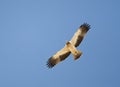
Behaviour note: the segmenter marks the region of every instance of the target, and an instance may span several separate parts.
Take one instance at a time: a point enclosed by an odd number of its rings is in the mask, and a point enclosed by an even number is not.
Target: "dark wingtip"
[[[87,23],[83,23],[80,27],[80,28],[84,28],[89,30],[90,29],[90,25]]]
[[[53,68],[56,64],[54,59],[52,58],[54,57],[50,57],[47,62],[47,64],[46,64],[48,68]]]

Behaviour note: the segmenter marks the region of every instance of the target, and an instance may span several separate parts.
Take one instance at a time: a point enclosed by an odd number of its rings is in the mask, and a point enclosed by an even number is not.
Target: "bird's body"
[[[85,23],[83,24],[82,24],[74,35],[71,40],[67,42],[63,48],[54,55],[51,57],[49,59],[47,63],[47,66],[50,68],[54,67],[55,65],[64,60],[72,53],[73,56],[75,60],[79,58],[82,54],[82,52],[76,49],[78,48],[75,47],[79,46],[79,45],[82,41],[85,35],[90,28],[90,25],[86,23]]]
[[[67,48],[72,54],[75,60],[79,58],[82,54],[82,52],[78,50],[77,49],[73,44],[70,43],[72,42],[67,42],[66,44]]]

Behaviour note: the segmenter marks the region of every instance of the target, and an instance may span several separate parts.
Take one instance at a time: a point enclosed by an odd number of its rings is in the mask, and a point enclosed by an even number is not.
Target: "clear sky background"
[[[120,0],[0,0],[0,87],[120,87]],[[74,61],[72,55],[71,55],[64,61],[60,63],[51,69],[46,68],[46,63],[48,59],[65,45],[66,41],[70,40],[73,35],[76,31],[79,26],[85,22],[89,23],[92,27],[81,44],[78,48],[80,50],[84,53],[78,61]]]

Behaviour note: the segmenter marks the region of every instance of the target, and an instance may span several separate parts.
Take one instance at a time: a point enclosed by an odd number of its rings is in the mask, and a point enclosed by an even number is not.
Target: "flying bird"
[[[82,53],[79,49],[78,51],[76,47],[78,47],[82,41],[87,32],[90,28],[90,25],[86,23],[85,23],[81,25],[73,36],[71,40],[67,42],[66,43],[64,47],[59,51],[48,59],[47,64],[48,68],[52,68],[53,67],[57,64],[64,60],[71,54],[73,55],[74,59],[75,61],[76,59],[77,61],[78,57],[79,59],[82,54]]]

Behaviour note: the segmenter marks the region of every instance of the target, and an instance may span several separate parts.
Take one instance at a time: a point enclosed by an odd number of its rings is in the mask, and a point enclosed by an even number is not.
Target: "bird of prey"
[[[79,50],[77,50],[76,46],[77,48],[82,41],[87,32],[90,28],[90,25],[86,23],[85,23],[81,25],[73,36],[71,40],[67,42],[66,43],[64,47],[59,51],[48,59],[47,64],[48,68],[52,68],[53,67],[60,62],[64,60],[71,54],[73,55],[75,61],[76,60],[82,55],[82,52]]]

